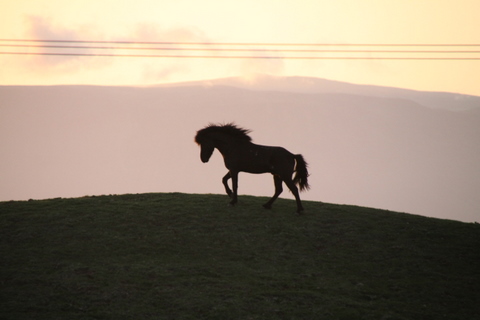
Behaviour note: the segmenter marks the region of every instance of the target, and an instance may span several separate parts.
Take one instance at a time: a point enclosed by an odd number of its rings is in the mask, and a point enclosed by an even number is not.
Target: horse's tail
[[[308,171],[308,165],[301,154],[294,155],[296,162],[295,175],[293,179],[293,182],[299,186],[300,190],[300,191],[307,190],[310,188],[308,181],[309,174]]]

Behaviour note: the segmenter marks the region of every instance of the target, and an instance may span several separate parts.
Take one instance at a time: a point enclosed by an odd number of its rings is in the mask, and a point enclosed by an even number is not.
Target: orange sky
[[[210,42],[287,43],[375,43],[480,44],[480,2],[476,0],[423,0],[387,1],[383,0],[291,1],[262,1],[256,0],[234,1],[213,0],[209,1],[161,1],[155,0],[117,1],[63,1],[51,0],[37,1],[18,0],[0,2],[0,39],[39,39]],[[440,61],[334,60],[241,59],[114,58],[98,57],[60,57],[0,55],[0,85],[92,84],[111,85],[138,85],[206,79],[230,76],[249,76],[254,73],[265,73],[282,76],[301,75],[358,83],[383,85],[433,91],[445,91],[480,95],[480,60]],[[19,50],[1,46],[0,51]]]

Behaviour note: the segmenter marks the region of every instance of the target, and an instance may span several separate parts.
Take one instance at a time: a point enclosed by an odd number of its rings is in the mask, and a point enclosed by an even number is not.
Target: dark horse
[[[297,206],[297,213],[300,214],[303,210],[297,186],[298,185],[301,191],[309,189],[307,164],[301,154],[294,155],[282,147],[264,146],[253,144],[251,137],[247,134],[251,131],[238,127],[233,123],[222,125],[210,125],[198,131],[195,137],[195,141],[201,148],[201,152],[200,156],[203,163],[208,162],[215,148],[217,148],[223,156],[225,165],[229,171],[222,179],[226,192],[231,198],[230,204],[234,206],[237,202],[238,176],[238,172],[259,173],[270,173],[274,176],[275,192],[273,196],[268,202],[263,205],[265,208],[270,209],[273,203],[283,191],[282,182],[284,182],[295,197]],[[231,177],[233,192],[229,187],[227,182]],[[295,176],[291,179],[294,172]]]

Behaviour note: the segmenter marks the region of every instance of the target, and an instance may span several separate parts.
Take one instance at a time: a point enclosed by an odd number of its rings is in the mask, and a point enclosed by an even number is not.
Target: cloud
[[[155,83],[161,81],[165,81],[170,79],[176,75],[179,74],[188,72],[188,68],[184,64],[178,63],[174,63],[164,67],[160,66],[153,66],[153,64],[147,63],[143,68],[142,80],[148,83]]]
[[[31,67],[33,67],[33,71],[42,72],[60,73],[71,72],[77,69],[88,67],[93,67],[97,68],[101,66],[95,57],[59,55],[40,55],[47,53],[67,53],[83,54],[92,53],[92,49],[86,48],[79,48],[79,46],[86,47],[87,45],[77,44],[75,49],[55,48],[50,48],[44,47],[40,48],[36,48],[36,52],[41,54],[34,56],[31,60]],[[65,28],[60,26],[55,25],[52,21],[43,17],[35,16],[28,16],[27,20],[29,28],[29,37],[36,40],[65,40],[69,41],[90,40],[95,40],[100,38],[94,34],[95,26],[86,26],[76,29]],[[39,42],[38,45],[47,46],[60,45],[74,45],[66,43]]]
[[[157,44],[117,44],[61,43],[41,42],[37,43],[45,46],[58,45],[65,45],[76,46],[72,49],[60,48],[34,48],[39,53],[74,53],[79,55],[70,56],[54,55],[37,55],[30,57],[28,68],[31,72],[40,73],[44,75],[64,75],[90,71],[95,73],[106,68],[111,67],[107,72],[118,75],[119,71],[123,74],[128,73],[130,81],[138,81],[143,84],[148,83],[165,81],[180,75],[188,74],[193,68],[194,63],[190,59],[180,58],[167,58],[163,59],[147,58],[117,58],[82,56],[82,54],[103,54],[136,55],[173,55],[206,54],[201,51],[191,51],[192,46],[184,44],[169,45],[160,43],[174,42],[179,43],[200,43],[193,48],[201,49],[211,48],[211,40],[199,29],[188,27],[163,28],[153,23],[140,23],[133,26],[128,33],[106,36],[93,25],[87,25],[75,28],[61,26],[56,24],[53,20],[37,16],[28,16],[27,20],[29,27],[29,38],[37,40],[97,41],[107,40],[112,41],[139,42],[154,42]],[[90,48],[92,47],[109,47],[109,49]],[[161,47],[169,50],[156,50]],[[170,50],[178,47],[183,50]],[[119,47],[125,47],[130,49],[119,49]],[[144,49],[151,46],[151,50]]]
[[[161,51],[159,50],[151,51],[150,54],[161,55],[178,56],[205,54],[211,55],[216,53],[193,50],[190,49],[207,49],[212,48],[211,43],[211,39],[199,29],[190,27],[162,28],[159,25],[150,23],[140,23],[135,27],[130,35],[124,39],[125,41],[148,42],[162,42],[165,44],[160,44],[152,45],[152,47],[159,47],[167,49]],[[149,83],[155,82],[168,81],[178,75],[187,74],[195,69],[197,65],[189,59],[183,58],[166,58],[163,60],[148,60],[143,66],[142,77],[142,81]],[[184,43],[197,43],[194,45],[189,45]],[[168,44],[169,42],[177,44]],[[174,50],[176,48],[181,50]]]
[[[192,60],[183,58],[175,59],[171,59],[168,66],[152,62],[148,64],[147,69],[144,73],[144,79],[150,81],[155,80],[157,81],[166,80],[180,73],[186,74],[193,69],[203,69],[208,64],[211,73],[214,69],[225,68],[237,70],[237,74],[247,81],[253,82],[258,74],[278,75],[282,75],[285,67],[283,58],[268,58],[268,56],[280,56],[278,51],[271,52],[265,51],[260,52],[253,49],[241,52],[216,51],[207,49],[225,49],[230,47],[219,45],[214,45],[215,42],[199,29],[190,27],[183,27],[162,29],[156,24],[143,23],[138,25],[129,39],[135,39],[135,41],[158,42],[197,43],[193,45],[178,44],[170,46],[183,49],[205,49],[205,51],[199,50],[192,51],[188,50],[173,51],[165,52],[165,54],[176,55],[195,55],[218,56],[218,59],[200,60]],[[240,55],[250,57],[243,59],[223,59],[219,58],[226,55]],[[263,58],[249,58],[259,56]]]
[[[45,78],[61,76],[71,82],[84,82],[88,79],[130,84],[149,84],[170,81],[178,81],[194,74],[193,78],[206,77],[222,77],[226,73],[243,77],[247,81],[253,82],[258,74],[282,75],[285,68],[285,61],[281,58],[268,58],[268,56],[278,56],[279,52],[260,52],[253,49],[240,52],[216,51],[211,49],[225,49],[230,47],[217,44],[201,30],[197,28],[184,26],[165,28],[155,23],[138,23],[122,34],[105,34],[95,25],[67,26],[56,24],[55,20],[37,16],[28,16],[29,38],[37,40],[98,41],[102,40],[131,42],[134,44],[88,43],[63,43],[41,42],[37,43],[45,46],[58,45],[70,45],[76,48],[34,48],[39,53],[74,53],[79,55],[68,56],[56,55],[37,55],[29,57],[29,63],[24,65],[30,72],[38,74]],[[125,58],[82,56],[82,54],[105,54],[103,53],[125,55],[165,55],[170,57],[160,58]],[[225,55],[245,56],[249,58],[221,59]],[[183,57],[189,55],[215,57],[206,59],[199,58],[191,59]],[[108,49],[95,48],[91,47],[107,47]],[[252,58],[257,56],[263,56],[266,58]]]
[[[280,58],[249,58],[243,59],[240,63],[240,74],[241,78],[248,82],[255,82],[258,76],[264,74],[270,75],[281,76],[284,70],[284,60]],[[258,54],[253,51],[252,56],[258,56]],[[278,56],[278,52],[272,54],[272,56]],[[270,54],[266,51],[265,56],[267,56]]]
[[[161,42],[191,42],[208,43],[212,41],[200,30],[196,28],[179,27],[173,28],[160,28],[157,24],[147,23],[139,23],[135,28],[132,34],[129,38],[130,41]]]
[[[75,31],[62,28],[56,26],[45,18],[37,16],[29,16],[27,19],[29,24],[30,34],[36,39],[49,39],[53,40],[57,39],[68,40],[80,40],[77,34]]]

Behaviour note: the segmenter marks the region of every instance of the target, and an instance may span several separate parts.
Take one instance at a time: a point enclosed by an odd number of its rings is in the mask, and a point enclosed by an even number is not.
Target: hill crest
[[[3,319],[35,318],[40,319],[65,318],[218,319],[277,319],[281,318],[316,319],[323,318],[388,319],[472,319],[479,316],[480,242],[479,225],[430,218],[361,207],[305,202],[306,215],[294,216],[295,202],[281,198],[270,212],[260,207],[265,199],[243,196],[236,207],[227,206],[227,197],[218,195],[165,193],[160,194],[136,194],[0,203],[0,244],[2,284],[0,310]]]

